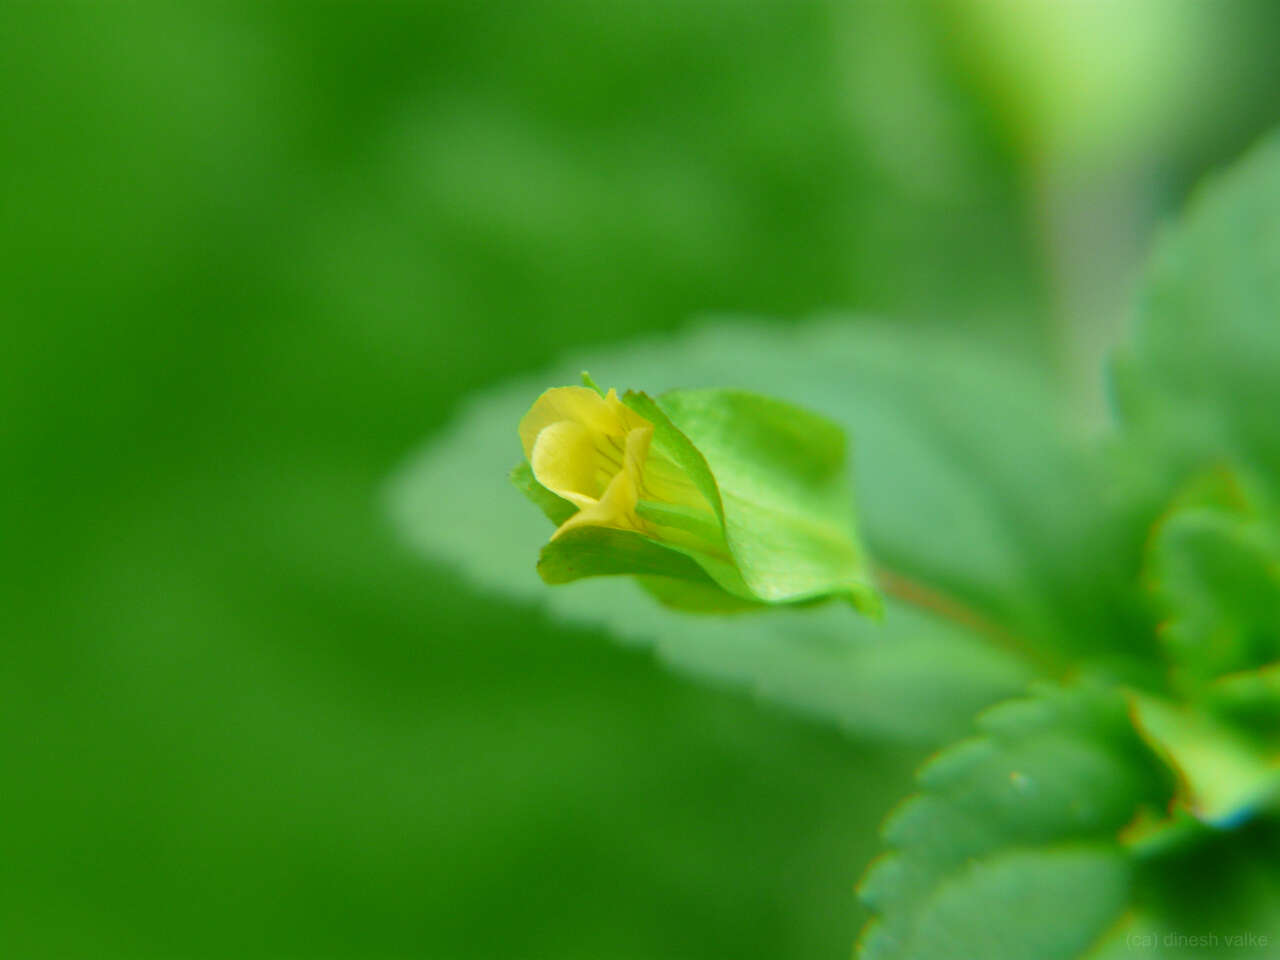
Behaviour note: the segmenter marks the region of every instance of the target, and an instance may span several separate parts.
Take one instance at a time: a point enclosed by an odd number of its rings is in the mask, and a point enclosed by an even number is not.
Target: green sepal
[[[557,528],[576,513],[578,509],[574,504],[560,497],[539,483],[534,476],[531,468],[527,462],[521,462],[509,474],[512,484],[526,496],[533,504],[539,508]]]
[[[863,612],[879,617],[883,605],[854,529],[851,489],[847,469],[844,430],[824,417],[785,402],[740,390],[673,390],[654,400],[642,393],[628,392],[622,402],[654,424],[654,444],[684,469],[721,520],[725,545],[750,597],[769,604],[792,603],[826,597],[843,597]]]
[[[763,604],[727,591],[697,562],[685,554],[636,532],[596,527],[582,527],[566,531],[542,547],[537,567],[538,574],[547,585],[560,585],[594,577],[626,575],[635,577],[640,586],[664,606],[687,613],[721,614],[760,610]]]
[[[637,503],[637,514],[641,519],[657,525],[679,530],[712,544],[723,538],[722,528],[718,523],[707,520],[705,513],[681,505],[642,500]]]
[[[690,558],[637,532],[600,527],[584,526],[568,529],[542,547],[537,567],[539,574],[548,585],[558,585],[596,576],[635,575],[658,576],[702,583],[711,582],[704,570]]]
[[[636,581],[651,596],[664,606],[687,613],[716,614],[732,614],[759,611],[765,606],[756,601],[748,600],[728,592],[709,579],[704,582],[660,576],[639,576]]]
[[[663,408],[644,392],[628,390],[622,397],[622,401],[627,407],[653,424],[654,431],[652,446],[662,452],[683,469],[711,507],[720,523],[724,524],[724,512],[718,485],[704,455],[672,421]]]

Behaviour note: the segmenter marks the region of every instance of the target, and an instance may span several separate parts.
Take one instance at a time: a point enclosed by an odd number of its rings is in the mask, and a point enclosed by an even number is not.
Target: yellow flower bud
[[[875,613],[880,604],[854,533],[845,468],[845,439],[839,427],[815,414],[774,399],[732,390],[670,391],[655,400],[643,392],[602,392],[584,373],[584,385],[544,391],[521,420],[518,430],[526,460],[511,473],[512,482],[558,527],[539,555],[538,572],[548,584],[559,584],[594,576],[631,575],[664,603],[685,609],[717,612],[842,595],[862,609]]]

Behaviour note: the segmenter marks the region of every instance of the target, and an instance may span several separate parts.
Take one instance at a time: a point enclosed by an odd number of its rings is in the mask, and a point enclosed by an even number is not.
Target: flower
[[[540,552],[537,569],[545,583],[560,584],[595,576],[631,575],[664,604],[682,609],[721,612],[773,604],[810,602],[838,596],[871,613],[879,611],[879,599],[854,528],[843,431],[834,423],[789,403],[739,390],[674,390],[654,398],[643,392],[600,391],[585,373],[584,385],[551,388],[538,397],[518,425],[525,459],[510,475],[515,484],[558,528]]]
[[[526,458],[536,481],[545,488],[579,509],[554,532],[553,541],[571,529],[590,526],[634,531],[664,539],[679,539],[680,528],[670,529],[673,510],[680,514],[701,514],[703,526],[715,520],[714,510],[680,466],[653,447],[654,424],[625,405],[612,388],[604,396],[593,388],[572,386],[549,389],[537,399],[518,427]],[[689,527],[688,517],[683,517],[679,527]]]

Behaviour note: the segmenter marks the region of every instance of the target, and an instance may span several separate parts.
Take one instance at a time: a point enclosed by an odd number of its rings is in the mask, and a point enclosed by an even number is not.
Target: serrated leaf
[[[860,888],[861,896],[878,915],[865,932],[859,955],[866,960],[933,960],[946,957],[1023,960],[1029,957],[1082,958],[1129,907],[1131,862],[1116,836],[1143,805],[1159,804],[1167,785],[1128,725],[1123,698],[1098,687],[1080,686],[1067,689],[1042,688],[1034,698],[1000,706],[980,718],[981,736],[944,752],[920,773],[922,792],[905,803],[884,828],[891,853],[872,867]]]
[[[568,359],[558,370],[493,388],[468,403],[452,426],[397,476],[391,499],[398,527],[416,547],[457,567],[486,588],[544,605],[569,622],[606,627],[627,640],[656,645],[665,659],[730,683],[767,688],[772,696],[853,729],[890,736],[951,738],[967,729],[968,711],[1017,690],[1028,671],[974,638],[983,623],[1015,642],[1115,651],[1147,642],[1132,626],[1127,590],[1108,586],[1131,578],[1144,529],[1109,527],[1107,502],[1092,467],[1065,437],[1057,422],[1055,397],[1032,372],[987,346],[862,320],[832,319],[784,328],[747,322],[706,325],[679,337],[600,350]],[[857,618],[794,610],[775,622],[698,623],[669,617],[627,585],[595,581],[557,592],[543,587],[528,562],[548,535],[545,522],[514,497],[502,481],[515,452],[512,426],[547,382],[567,382],[584,367],[615,383],[645,384],[654,391],[711,383],[781,396],[832,417],[851,438],[863,535],[873,556],[907,586],[903,600],[890,599],[883,628],[851,622]],[[942,617],[907,609],[922,604]]]
[[[476,398],[447,431],[398,475],[388,498],[398,528],[415,547],[455,567],[483,587],[544,608],[564,622],[608,631],[623,641],[654,647],[664,661],[716,681],[755,690],[757,693],[859,734],[932,744],[956,737],[981,707],[1020,690],[1030,675],[1027,666],[983,642],[971,625],[890,598],[882,625],[851,615],[847,609],[792,609],[758,617],[678,617],[625,581],[587,580],[570,588],[549,590],[528,562],[547,538],[546,520],[530,509],[504,480],[512,456],[513,426],[547,377],[517,382]],[[588,364],[576,360],[568,369],[627,367],[617,380],[671,384],[677,360],[691,380],[734,382],[728,365],[757,363],[763,372],[778,360],[784,373],[801,355],[830,359],[837,351],[864,358],[875,355],[873,335],[866,350],[854,349],[861,334],[846,324],[824,324],[785,336],[758,327],[722,328],[693,336],[688,342],[659,350],[632,348]],[[797,383],[813,395],[835,401],[851,378],[837,368],[809,362]],[[944,491],[942,503],[957,507],[956,522],[963,527],[959,501]],[[924,478],[915,475],[924,465],[902,469],[912,477],[912,492]],[[857,398],[845,398],[839,408],[863,410]],[[886,487],[894,486],[882,461],[879,472]],[[862,460],[870,467],[875,449],[863,449]],[[996,582],[992,571],[975,565],[979,574]],[[886,442],[894,440],[894,430],[883,428]],[[817,395],[813,385],[826,381],[827,387]],[[917,502],[918,510],[942,509]]]
[[[871,866],[859,892],[878,915],[864,932],[860,960],[894,960],[980,957],[984,960],[1114,960],[1139,953],[1182,958],[1210,956],[1270,957],[1280,941],[1280,822],[1263,819],[1232,833],[1219,833],[1188,819],[1152,843],[1144,825],[1160,820],[1174,785],[1127,721],[1125,699],[1115,691],[1085,682],[1065,688],[1041,687],[1033,697],[997,706],[979,718],[980,736],[943,752],[920,773],[921,793],[904,803],[884,828],[891,852]]]
[[[957,872],[938,887],[915,917],[909,945],[887,945],[873,933],[862,952],[863,957],[908,957],[923,960],[998,960],[1002,959],[1078,960],[1123,909],[1129,898],[1130,866],[1123,854],[1111,845],[1092,846],[1067,846],[1034,851],[1004,850]]]

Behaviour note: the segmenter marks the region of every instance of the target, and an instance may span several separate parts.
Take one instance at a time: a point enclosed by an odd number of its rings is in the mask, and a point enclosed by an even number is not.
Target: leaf
[[[877,915],[863,933],[860,960],[1118,960],[1138,952],[1165,957],[1272,956],[1280,937],[1280,822],[1264,818],[1229,834],[1211,830],[1193,820],[1180,823],[1153,843],[1144,825],[1159,819],[1174,785],[1128,723],[1125,700],[1118,692],[1083,681],[1068,687],[1040,686],[1030,698],[996,706],[979,719],[980,736],[944,751],[920,773],[921,792],[904,803],[884,828],[891,852],[873,864],[859,890]]]
[[[1130,695],[1135,726],[1178,777],[1177,806],[1212,825],[1226,827],[1243,823],[1280,795],[1280,688],[1275,679],[1280,657],[1280,556],[1274,532],[1244,486],[1224,470],[1196,479],[1154,531],[1145,575],[1166,618],[1160,632],[1170,669],[1171,685],[1180,702],[1138,692]]]
[[[1175,802],[1206,823],[1224,828],[1239,825],[1280,795],[1280,745],[1269,746],[1249,736],[1246,731],[1220,720],[1207,710],[1175,704],[1149,695],[1132,694],[1131,703],[1135,724],[1142,735],[1178,775],[1179,787]],[[1273,716],[1270,732],[1274,733],[1280,714]]]
[[[1131,433],[1180,475],[1224,459],[1239,460],[1259,468],[1274,491],[1280,482],[1280,437],[1275,417],[1280,407],[1280,196],[1280,138],[1272,136],[1229,171],[1205,185],[1179,223],[1163,237],[1148,268],[1142,290],[1132,342],[1118,358],[1116,382],[1120,410]]]
[[[1280,552],[1274,530],[1264,522],[1239,487],[1230,485],[1236,496],[1230,501],[1211,490],[1207,502],[1203,494],[1193,493],[1165,516],[1153,532],[1144,573],[1165,620],[1160,631],[1163,647],[1174,669],[1175,682],[1184,694],[1195,696],[1204,684],[1223,674],[1251,670],[1280,660]]]
[[[1280,743],[1280,661],[1262,668],[1219,677],[1205,690],[1204,701],[1215,714],[1258,732],[1269,732],[1271,739]]]
[[[1088,960],[1118,960],[1146,955],[1175,960],[1203,960],[1207,958],[1274,958],[1280,936],[1280,824],[1274,820],[1254,822],[1246,828],[1224,833],[1200,830],[1193,841],[1151,857],[1135,856],[1133,862],[1131,903],[1115,927],[1087,954]]]
[[[1000,705],[979,718],[980,736],[943,752],[920,773],[921,793],[904,803],[883,831],[892,852],[872,866],[860,888],[861,897],[878,915],[864,932],[859,955],[866,960],[938,960],[942,958],[1082,958],[1124,912],[1130,901],[1133,864],[1116,837],[1142,806],[1158,804],[1167,785],[1128,725],[1123,698],[1098,687],[1083,685],[1065,689],[1044,687],[1033,698]]]
[[[932,744],[962,734],[976,709],[1021,690],[1030,674],[1026,666],[983,643],[970,627],[891,599],[882,625],[837,608],[795,608],[751,617],[691,617],[672,614],[628,582],[598,579],[551,591],[541,582],[530,561],[547,539],[547,523],[518,498],[503,479],[511,460],[520,453],[514,425],[547,377],[502,386],[469,402],[451,428],[399,472],[388,492],[388,504],[400,532],[416,548],[449,564],[488,590],[541,607],[568,624],[606,630],[623,641],[653,647],[665,662],[718,682],[742,687],[858,734]],[[636,371],[610,380],[670,383],[675,358],[684,358],[690,379],[732,381],[731,372],[714,366],[731,350],[743,365],[763,352],[785,364],[799,352],[823,357],[823,341],[858,336],[846,325],[826,325],[785,338],[751,326],[700,333],[687,344],[652,352],[637,347],[587,365],[576,360],[569,369],[622,367],[624,358]]]
[[[489,590],[542,605],[568,622],[608,629],[624,639],[655,646],[664,659],[701,675],[745,686],[858,732],[935,742],[964,733],[972,710],[1016,692],[1030,673],[1024,665],[987,647],[975,623],[1026,649],[1051,647],[1113,651],[1142,648],[1148,634],[1132,629],[1137,607],[1126,590],[1108,586],[1132,579],[1145,527],[1113,527],[1098,470],[1068,441],[1058,423],[1054,396],[1032,372],[988,347],[869,322],[832,319],[784,328],[749,322],[706,325],[680,337],[605,349],[567,359],[560,369],[496,387],[468,402],[452,425],[397,475],[389,495],[397,526],[413,546],[456,567]],[[514,497],[502,480],[519,451],[514,425],[546,383],[565,382],[586,367],[603,382],[644,384],[658,390],[716,384],[778,395],[834,420],[851,439],[862,530],[871,555],[901,583],[924,587],[888,600],[884,626],[858,622],[845,611],[790,610],[767,617],[699,620],[673,617],[628,584],[594,580],[553,592],[541,584],[530,562],[548,536],[545,522]]]
[[[986,858],[938,888],[916,918],[909,945],[898,951],[880,941],[869,941],[863,952],[864,957],[891,956],[963,960],[1035,957],[1039,960],[1068,960],[1081,957],[1098,936],[1112,922],[1127,901],[1131,879],[1129,865],[1119,850],[1107,845],[1073,847],[1069,845],[1040,851],[1008,850]]]

